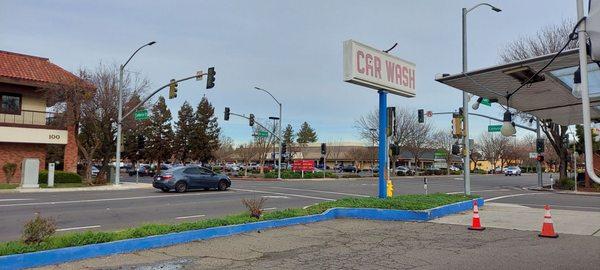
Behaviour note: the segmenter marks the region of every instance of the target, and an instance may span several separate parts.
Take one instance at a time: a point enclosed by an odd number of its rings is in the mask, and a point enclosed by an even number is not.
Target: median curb
[[[468,200],[431,209],[418,211],[385,209],[361,208],[331,208],[320,214],[275,220],[264,221],[242,224],[217,227],[174,233],[95,244],[20,254],[0,256],[0,269],[20,269],[50,265],[91,258],[124,253],[129,253],[147,249],[157,248],[201,240],[234,235],[252,231],[311,223],[341,218],[365,219],[393,221],[425,221],[468,210],[472,208],[472,201]],[[483,207],[484,202],[483,198],[477,198],[478,204]]]

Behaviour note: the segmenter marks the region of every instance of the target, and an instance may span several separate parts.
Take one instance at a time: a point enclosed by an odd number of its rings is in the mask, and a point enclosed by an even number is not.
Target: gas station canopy
[[[509,99],[509,107],[525,113],[533,115],[542,120],[551,120],[555,123],[562,125],[583,124],[581,101],[578,85],[574,87],[573,78],[579,64],[578,48],[564,52],[551,64],[527,85],[524,86]],[[500,104],[507,106],[507,93],[511,93],[525,81],[548,63],[555,54],[551,54],[528,59],[453,75],[445,74],[441,77],[436,78],[436,81],[484,98],[497,99]],[[589,90],[592,120],[600,120],[600,70],[597,64],[590,61],[588,65]]]

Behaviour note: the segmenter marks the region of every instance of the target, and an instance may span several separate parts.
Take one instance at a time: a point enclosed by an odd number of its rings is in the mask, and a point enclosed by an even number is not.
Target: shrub
[[[346,175],[342,175],[341,178],[360,178],[362,177],[358,174],[344,174]]]
[[[2,169],[6,176],[6,182],[9,183],[12,179],[13,178],[17,168],[17,164],[8,162],[3,165]]]
[[[75,173],[60,171],[55,171],[54,178],[54,183],[82,183],[82,179],[83,180],[81,176]],[[39,183],[42,184],[47,184],[48,180],[48,171],[44,170],[39,173]]]
[[[560,179],[556,184],[559,188],[563,189],[568,190],[574,189],[575,182],[574,184],[573,178],[562,178],[564,179]]]
[[[37,212],[35,217],[24,224],[24,228],[22,234],[22,241],[27,244],[36,244],[40,243],[44,241],[49,237],[53,235],[56,231],[56,225],[54,219],[41,217]]]
[[[261,217],[262,213],[262,209],[266,199],[262,197],[259,199],[255,198],[251,199],[242,199],[242,202],[250,212],[250,216],[258,219]]]
[[[289,170],[282,170],[281,173],[281,178],[286,179],[302,179],[302,173],[300,172],[296,172]],[[304,179],[323,178],[323,172],[304,172]],[[266,178],[277,178],[277,172],[276,170],[265,173],[264,176]],[[326,172],[325,177],[330,178],[337,178],[337,175],[331,172]]]

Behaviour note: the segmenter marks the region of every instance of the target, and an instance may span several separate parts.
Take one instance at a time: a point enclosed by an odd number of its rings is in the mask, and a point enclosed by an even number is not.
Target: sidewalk
[[[117,186],[113,185],[96,186],[84,187],[62,188],[33,188],[35,189],[27,188],[20,188],[4,190],[0,190],[0,193],[42,193],[46,192],[50,193],[55,192],[95,191],[126,190],[152,188],[152,184],[144,183],[121,182],[121,184]]]
[[[514,204],[496,203],[486,203],[479,212],[481,218],[482,226],[487,227],[533,231],[540,232],[543,223],[544,209],[534,208]],[[554,224],[554,228],[559,234],[564,233],[568,234],[600,236],[600,212],[564,210],[551,210],[552,220]],[[431,222],[438,223],[465,225],[471,225],[472,212],[469,211],[440,218]]]
[[[556,239],[541,239],[528,232],[490,228],[483,232],[468,231],[465,226],[443,224],[341,219],[248,233],[229,237],[219,238],[132,253],[91,259],[41,268],[49,270],[90,269],[244,269],[519,269],[595,269],[600,262],[597,252],[600,248],[600,238],[565,234]]]

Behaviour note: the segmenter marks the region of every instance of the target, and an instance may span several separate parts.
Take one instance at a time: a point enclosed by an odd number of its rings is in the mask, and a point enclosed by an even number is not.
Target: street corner
[[[530,232],[492,228],[481,234],[466,234],[464,226],[447,224],[347,219],[339,219],[314,223],[247,233],[228,237],[205,240],[129,254],[114,255],[109,257],[84,260],[40,269],[166,269],[264,269],[268,268],[287,269],[301,268],[306,269],[338,268],[343,269],[419,268],[434,269],[507,269],[572,268],[591,269],[599,262],[595,253],[600,247],[600,238],[590,238],[574,235],[567,235],[555,240],[558,245],[550,241],[532,241]]]
[[[487,202],[483,207],[479,208],[478,216],[483,227],[487,227],[519,230],[524,231],[539,232],[543,227],[545,216],[545,212],[543,208],[536,208],[516,204]],[[551,221],[555,230],[559,233],[590,236],[599,236],[600,228],[600,212],[594,211],[579,211],[573,210],[551,209]],[[443,217],[430,221],[434,223],[450,224],[467,226],[471,226],[474,218],[473,211],[465,211],[460,213]]]

